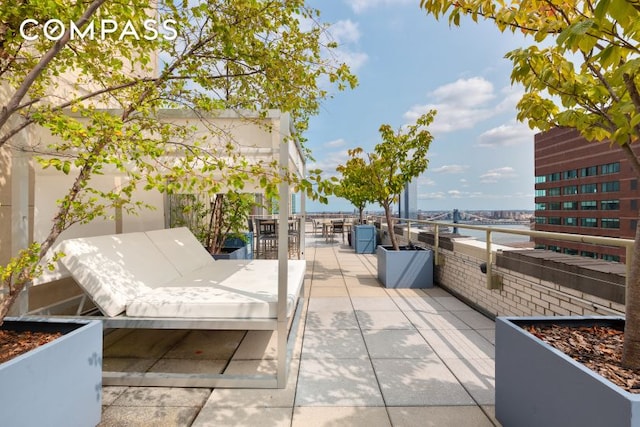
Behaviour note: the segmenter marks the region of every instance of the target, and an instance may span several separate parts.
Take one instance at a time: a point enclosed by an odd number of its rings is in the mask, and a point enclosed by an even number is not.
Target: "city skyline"
[[[327,176],[336,175],[335,166],[345,162],[347,149],[360,146],[369,152],[379,140],[378,127],[385,122],[396,129],[413,122],[418,115],[432,108],[439,111],[430,129],[435,136],[429,153],[430,167],[417,179],[418,209],[534,209],[533,132],[526,124],[517,122],[515,105],[523,92],[510,84],[511,63],[503,58],[506,52],[523,44],[523,37],[516,35],[499,33],[490,23],[469,24],[459,28],[450,28],[447,22],[438,22],[419,9],[419,2],[414,0],[381,0],[375,1],[345,0],[328,3],[315,0],[310,3],[321,10],[323,20],[334,23],[330,29],[331,39],[340,45],[339,59],[348,63],[359,79],[360,85],[354,90],[334,94],[334,98],[322,105],[319,115],[312,118],[306,136],[315,161],[309,162],[308,168],[321,168]],[[308,211],[351,210],[349,201],[332,197],[328,206],[309,200]]]

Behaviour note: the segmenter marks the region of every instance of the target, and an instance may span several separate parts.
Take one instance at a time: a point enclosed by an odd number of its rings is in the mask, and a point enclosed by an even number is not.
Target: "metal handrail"
[[[625,268],[626,268],[625,282],[628,286],[631,270],[631,261],[633,254],[633,250],[634,240],[601,236],[596,236],[576,234],[529,230],[521,230],[511,229],[489,226],[481,226],[468,224],[454,223],[446,223],[434,221],[403,218],[394,218],[394,221],[401,221],[407,225],[407,238],[410,242],[411,224],[420,224],[429,225],[434,227],[434,259],[435,265],[439,265],[439,231],[440,227],[452,227],[484,231],[486,232],[486,253],[485,257],[487,265],[487,287],[491,290],[492,270],[492,265],[493,257],[491,248],[492,233],[499,233],[521,235],[525,235],[531,237],[547,238],[556,240],[605,245],[625,248],[626,252]],[[378,220],[381,224],[386,222],[385,217],[373,216],[374,220]]]

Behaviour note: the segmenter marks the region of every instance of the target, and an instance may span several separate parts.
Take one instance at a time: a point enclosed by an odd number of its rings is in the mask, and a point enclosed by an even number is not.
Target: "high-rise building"
[[[619,146],[606,142],[588,142],[574,129],[557,128],[535,135],[535,230],[634,239],[637,224],[640,195],[637,174]],[[566,253],[614,261],[625,261],[625,248],[557,241],[537,238],[536,247]],[[640,154],[640,147],[634,146],[633,151]]]
[[[399,216],[402,218],[417,219],[418,216],[417,211],[417,182],[414,180],[404,185],[405,187],[401,194],[399,204]]]

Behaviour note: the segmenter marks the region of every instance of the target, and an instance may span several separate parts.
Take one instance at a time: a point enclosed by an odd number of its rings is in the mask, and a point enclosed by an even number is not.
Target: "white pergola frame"
[[[288,266],[288,221],[290,194],[290,186],[286,179],[282,179],[279,185],[279,219],[277,316],[273,319],[243,319],[201,318],[193,319],[171,318],[141,318],[122,315],[113,317],[105,316],[54,316],[55,311],[61,307],[76,304],[78,299],[87,297],[84,295],[33,311],[28,312],[28,290],[18,308],[23,317],[44,316],[58,318],[80,317],[84,319],[100,319],[103,323],[103,329],[124,328],[223,330],[269,330],[276,331],[277,338],[276,349],[276,375],[185,374],[138,372],[103,372],[103,385],[110,385],[188,387],[263,388],[284,388],[287,382],[288,371],[299,326],[304,297],[304,281],[300,287],[300,294],[295,302],[293,313],[289,316],[287,312]],[[292,140],[289,114],[271,110],[266,117],[272,119],[279,119],[280,127],[274,131],[279,133],[279,146],[272,154],[278,156],[280,173],[283,178],[292,162],[298,165],[298,171],[302,176],[306,173],[304,159],[300,146]],[[24,169],[14,171],[21,182],[16,183],[14,197],[23,197],[21,191],[29,188],[29,182],[24,182]],[[221,117],[242,119],[247,117],[260,118],[256,113],[238,113],[226,111],[221,113]],[[19,200],[13,213],[21,219],[24,214],[28,219],[28,199],[26,210],[23,201]],[[303,228],[305,223],[305,194],[301,193],[301,221]],[[23,242],[27,231],[22,228],[15,231],[14,239]],[[19,168],[28,167],[28,162],[13,163]],[[301,231],[300,244],[304,248],[304,227]],[[292,158],[291,142],[295,144],[293,153],[297,153],[298,159]]]

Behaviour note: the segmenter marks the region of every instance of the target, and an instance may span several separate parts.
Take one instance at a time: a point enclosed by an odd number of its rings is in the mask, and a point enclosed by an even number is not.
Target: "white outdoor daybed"
[[[137,372],[103,372],[103,385],[272,388],[284,387],[302,305],[306,264],[305,260],[288,260],[284,265],[286,276],[280,281],[279,274],[284,264],[275,260],[214,260],[187,228],[161,230],[70,239],[61,242],[56,249],[66,255],[61,259],[63,274],[70,274],[104,316],[94,316],[103,320],[104,329],[123,328],[236,330],[277,330],[277,371],[275,375],[232,376],[223,374],[184,374]]]

